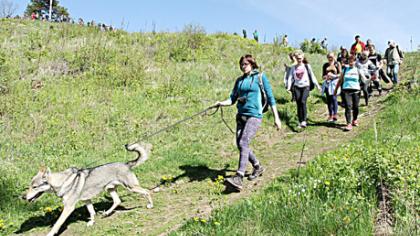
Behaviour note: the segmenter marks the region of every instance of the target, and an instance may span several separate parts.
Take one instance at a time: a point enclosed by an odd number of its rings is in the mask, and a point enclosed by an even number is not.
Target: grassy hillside
[[[14,232],[25,219],[43,213],[44,207],[60,207],[59,199],[50,195],[45,196],[34,204],[28,204],[18,199],[28,185],[31,178],[43,164],[57,171],[73,166],[80,167],[93,166],[108,162],[125,161],[134,158],[122,148],[125,143],[136,141],[142,134],[150,133],[203,109],[217,101],[227,98],[236,77],[240,75],[238,64],[239,57],[246,53],[253,53],[271,80],[276,96],[280,101],[288,96],[281,86],[286,49],[269,45],[260,45],[251,40],[225,34],[207,35],[199,27],[187,26],[183,33],[171,34],[163,33],[155,34],[147,33],[101,32],[97,29],[73,25],[13,20],[1,20],[0,35],[0,82],[1,88],[0,101],[0,170],[3,174],[0,178],[0,218],[6,226],[6,232]],[[149,140],[154,145],[153,158],[135,171],[141,173],[143,186],[150,188],[160,182],[162,175],[175,176],[184,172],[177,166],[188,165],[200,165],[222,169],[227,163],[236,166],[236,150],[230,134],[218,116],[202,117]],[[234,125],[234,109],[225,109],[225,115],[230,125]],[[282,108],[283,113],[288,116],[287,108],[293,112],[294,104],[289,103]],[[320,61],[320,56],[309,56],[310,61]],[[266,128],[274,121],[270,118],[265,120]],[[313,64],[319,75],[320,62]],[[295,118],[289,116],[291,126]]]
[[[30,204],[18,199],[42,164],[46,165],[56,172],[72,166],[87,167],[115,161],[126,161],[135,157],[126,152],[123,145],[137,140],[143,135],[157,130],[204,109],[216,101],[227,98],[236,77],[240,75],[238,64],[239,56],[248,53],[254,54],[271,81],[286,131],[296,127],[295,106],[283,88],[283,66],[288,50],[277,46],[256,44],[253,40],[247,40],[237,36],[223,34],[207,35],[200,27],[188,26],[180,33],[150,33],[102,32],[97,29],[73,25],[15,20],[0,20],[0,172],[0,234],[28,231],[37,225],[45,231],[54,220],[61,206],[60,199],[49,194]],[[146,141],[154,145],[151,158],[135,171],[144,187],[151,188],[169,177],[182,176],[181,180],[189,181],[184,168],[198,166],[195,171],[235,169],[237,162],[237,153],[232,135],[220,120],[220,113],[213,116],[199,117]],[[242,231],[232,231],[236,225],[248,225],[248,220],[241,215],[238,220],[230,221],[228,210],[215,213],[214,218],[219,220],[221,228],[213,227],[209,224],[190,223],[178,234],[191,234],[199,231],[208,234],[244,233]],[[233,208],[243,209],[254,208],[258,198],[280,196],[290,189],[289,182],[286,176],[284,181],[280,180],[262,194]],[[367,232],[371,229],[375,206],[370,184],[363,193],[367,200],[362,203],[364,211],[359,227]],[[122,224],[97,226],[90,231],[84,227],[75,233],[97,235],[120,235],[129,231]],[[403,93],[388,100],[387,104],[394,104],[392,109],[418,108],[417,100],[412,100],[412,93]],[[317,179],[333,181],[335,162],[330,164],[333,170],[311,173],[318,168],[316,162],[304,172],[299,186],[303,186],[311,175],[320,175]],[[406,77],[418,77],[416,55],[410,55],[405,68]],[[219,189],[209,189],[209,185],[201,183],[189,195],[220,194]],[[309,112],[325,107],[317,92],[312,92],[309,103]],[[309,59],[318,76],[325,56],[309,55]],[[134,225],[140,228],[143,222],[138,219],[151,217],[130,212],[122,216],[139,223]],[[261,131],[262,135],[272,133],[272,115],[268,114]],[[235,109],[224,109],[226,121],[234,128]],[[411,128],[401,142],[417,141],[416,128]],[[127,194],[123,200],[137,206],[145,203],[136,196]],[[265,218],[268,225],[281,220],[277,212],[265,211],[273,217]],[[390,128],[389,135],[400,127],[396,110]],[[302,212],[295,212],[296,205],[290,205],[291,213],[285,213],[280,217],[300,217]],[[338,215],[328,215],[330,208],[319,208],[319,214],[327,214],[327,221]],[[418,109],[397,111],[418,117]],[[349,189],[348,198],[340,198],[333,204],[340,204],[352,198]],[[327,165],[326,158],[337,154],[327,154],[318,162]],[[155,203],[158,212],[163,204],[158,197]],[[281,200],[261,201],[271,204],[282,204]],[[418,155],[413,155],[414,167],[418,167]],[[261,212],[255,211],[252,220],[259,219]],[[332,187],[324,192],[314,192],[316,196],[331,192]],[[105,202],[110,200],[102,196],[94,202]],[[346,165],[346,172],[360,166]],[[358,149],[357,142],[348,150]],[[359,140],[367,140],[370,133]],[[326,204],[322,200],[318,200],[318,205]],[[257,233],[276,232],[262,230]],[[328,232],[337,225],[331,224]],[[414,149],[407,149],[410,155]],[[112,218],[117,224],[119,218]],[[388,139],[383,135],[379,140]],[[308,128],[315,131],[315,127]]]

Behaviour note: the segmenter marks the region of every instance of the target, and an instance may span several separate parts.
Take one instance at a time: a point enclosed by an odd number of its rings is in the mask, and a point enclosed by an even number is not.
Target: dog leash
[[[221,118],[223,122],[230,131],[230,132],[234,134],[235,133],[231,127],[228,124],[224,118],[222,106],[211,106],[201,111],[183,119],[179,121],[178,121],[171,125],[157,131],[150,134],[145,134],[139,139],[135,142],[132,143],[127,145],[131,145],[147,139],[157,135],[174,127],[184,122],[192,119],[197,116],[199,116],[205,114],[209,116],[211,116],[217,113],[220,108]],[[95,164],[100,160],[96,160],[86,165],[87,167],[88,168],[94,164]],[[207,114],[208,111],[215,108],[217,109],[213,112],[209,114]]]
[[[211,116],[217,113],[219,110],[220,108],[221,118],[223,122],[229,130],[233,133],[235,133],[230,126],[229,126],[224,118],[223,114],[223,110],[221,106],[211,106],[207,108],[190,116],[176,122],[164,128],[150,134],[145,134],[135,142],[130,144],[129,145],[140,142],[141,141],[146,140],[150,138],[168,130],[182,123],[192,119],[197,116],[203,115],[204,114],[210,116]],[[217,109],[213,112],[209,114],[207,114],[208,111],[215,108]]]

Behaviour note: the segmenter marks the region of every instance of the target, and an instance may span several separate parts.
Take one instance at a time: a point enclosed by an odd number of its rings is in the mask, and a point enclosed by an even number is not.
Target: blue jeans
[[[399,64],[394,64],[396,65],[388,65],[387,68],[387,72],[388,76],[393,80],[391,81],[395,84],[399,82],[398,80]]]
[[[329,114],[330,116],[338,114],[337,113],[338,109],[338,105],[337,96],[327,94],[327,102]]]

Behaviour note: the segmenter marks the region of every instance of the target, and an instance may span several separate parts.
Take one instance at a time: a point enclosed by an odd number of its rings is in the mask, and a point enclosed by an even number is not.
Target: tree
[[[50,14],[49,13],[50,0],[31,0],[31,1],[28,5],[25,11],[25,16],[29,16],[33,13],[37,13],[41,16],[46,15]],[[67,9],[59,5],[59,1],[57,0],[53,0],[52,3],[52,20],[61,19],[61,17],[65,17],[68,18],[69,16]]]
[[[0,0],[0,18],[8,18],[13,16],[11,15],[14,15],[18,7],[17,4],[13,3],[12,1],[6,0]]]

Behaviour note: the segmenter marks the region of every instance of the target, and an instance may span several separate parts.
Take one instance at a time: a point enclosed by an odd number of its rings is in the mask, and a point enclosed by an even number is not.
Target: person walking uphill
[[[356,66],[356,55],[350,55],[349,60],[349,66],[344,68],[339,80],[337,83],[334,93],[336,95],[341,86],[342,91],[341,91],[345,108],[345,114],[347,125],[345,128],[345,131],[351,131],[353,126],[358,126],[358,119],[357,121],[359,111],[360,91],[360,81],[364,81],[368,80],[365,77],[364,72],[360,71]],[[353,118],[351,115],[353,111]]]
[[[265,170],[249,146],[252,139],[255,135],[261,124],[263,116],[263,106],[261,99],[263,95],[262,92],[265,92],[268,104],[271,108],[274,115],[274,122],[279,130],[281,127],[281,122],[276,107],[275,99],[269,81],[264,73],[258,71],[258,66],[252,55],[245,55],[240,58],[239,62],[240,68],[244,74],[236,80],[233,89],[228,99],[224,101],[217,101],[214,106],[229,106],[237,103],[238,112],[236,116],[237,129],[236,130],[236,141],[239,152],[239,166],[235,176],[226,179],[227,182],[238,190],[241,190],[243,185],[243,179],[248,162],[252,164],[253,168],[253,172],[247,179],[252,180],[261,175]]]
[[[287,85],[288,85],[287,90],[291,92],[293,88],[295,98],[297,105],[297,110],[299,122],[299,128],[305,128],[307,125],[307,112],[306,103],[311,87],[317,87],[319,91],[321,89],[320,85],[319,85],[311,67],[307,62],[302,51],[295,52],[295,56],[297,63],[296,65],[292,67],[289,73]]]

